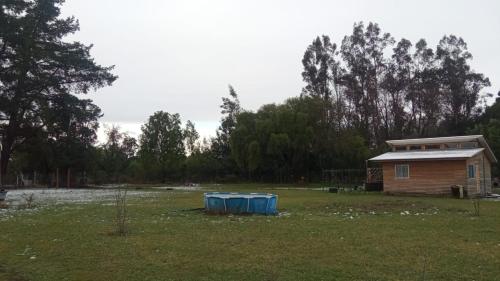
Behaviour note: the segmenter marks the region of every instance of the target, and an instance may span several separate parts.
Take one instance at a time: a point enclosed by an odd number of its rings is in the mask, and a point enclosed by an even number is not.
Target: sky
[[[180,114],[183,120],[192,120],[202,137],[214,136],[220,119],[221,97],[227,96],[229,83],[235,87],[243,109],[254,110],[267,103],[279,103],[290,97],[299,95],[304,84],[301,77],[303,52],[315,37],[322,34],[329,35],[334,42],[340,43],[344,36],[350,34],[354,23],[360,21],[378,23],[383,32],[389,32],[397,40],[404,37],[414,43],[422,37],[434,48],[445,34],[454,34],[465,39],[474,58],[471,64],[473,69],[490,77],[492,86],[484,92],[497,93],[500,87],[500,1],[487,0],[465,1],[456,0],[412,1],[380,0],[376,1],[262,0],[67,0],[62,9],[64,16],[74,16],[79,20],[81,30],[67,39],[94,45],[92,55],[100,65],[115,65],[114,73],[120,77],[112,86],[100,89],[88,95],[104,112],[98,140],[103,141],[105,128],[116,124],[136,138],[140,132],[140,127],[150,115],[159,110]]]

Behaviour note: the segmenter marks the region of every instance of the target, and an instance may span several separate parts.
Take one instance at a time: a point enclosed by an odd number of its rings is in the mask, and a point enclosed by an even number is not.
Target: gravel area
[[[17,205],[22,204],[26,201],[25,197],[33,195],[33,202],[37,205],[45,205],[71,203],[87,203],[97,201],[104,201],[113,200],[116,193],[116,190],[104,189],[17,189],[13,190],[9,190],[5,202],[10,205]],[[133,197],[152,197],[157,196],[158,192],[132,190],[127,192],[127,195]]]
[[[110,189],[16,189],[12,190],[8,190],[7,196],[5,201],[0,202],[0,221],[12,218],[15,213],[33,213],[48,206],[55,205],[76,203],[83,204],[93,202],[107,202],[111,203],[115,200],[116,190]],[[135,198],[139,197],[144,198],[154,198],[161,192],[155,191],[148,191],[128,190],[126,195],[130,198]],[[33,207],[27,207],[27,203],[30,197],[32,199]]]

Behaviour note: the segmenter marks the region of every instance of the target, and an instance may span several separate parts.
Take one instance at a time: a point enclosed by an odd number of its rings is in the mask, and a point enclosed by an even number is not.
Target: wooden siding
[[[485,175],[486,183],[485,181],[486,188],[486,192],[488,193],[492,193],[492,182],[491,167],[491,163],[484,153],[483,152],[484,162],[484,166],[485,172],[484,170]]]
[[[402,193],[425,194],[451,194],[451,185],[467,185],[466,160],[435,160],[433,161],[394,161],[382,163],[384,184],[384,192],[389,193]],[[409,179],[395,179],[395,164],[409,164]]]
[[[468,179],[467,188],[468,186],[468,195],[476,195],[480,194],[484,195],[486,193],[491,193],[491,163],[483,152],[474,157],[467,160],[467,165],[471,164],[476,165],[477,169],[476,170],[476,179]]]

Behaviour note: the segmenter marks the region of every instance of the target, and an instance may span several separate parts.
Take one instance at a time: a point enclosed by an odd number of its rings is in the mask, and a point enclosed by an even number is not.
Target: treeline
[[[113,67],[99,66],[90,55],[91,47],[78,42],[64,42],[63,37],[80,29],[75,18],[60,19],[60,0],[31,1],[24,0],[7,2],[0,6],[0,131],[2,148],[0,166],[3,182],[11,182],[28,177],[49,185],[82,185],[96,183],[139,182],[261,181],[272,182],[303,182],[320,180],[322,169],[363,168],[368,157],[385,150],[384,140],[411,137],[426,137],[484,133],[495,150],[500,153],[500,108],[497,103],[490,107],[485,106],[489,94],[483,94],[483,89],[491,85],[487,78],[470,67],[472,57],[464,40],[453,35],[444,36],[435,47],[429,47],[424,38],[414,43],[404,39],[397,41],[388,33],[382,32],[377,24],[354,23],[353,32],[336,43],[327,36],[317,37],[306,49],[302,59],[304,87],[300,94],[281,103],[264,105],[256,111],[244,110],[240,104],[236,91],[230,86],[228,96],[222,99],[221,112],[222,118],[215,137],[201,140],[192,122],[182,123],[179,114],[160,111],[153,114],[142,127],[141,136],[136,140],[113,127],[108,130],[106,143],[97,144],[96,132],[102,112],[91,100],[78,98],[78,94],[85,94],[91,90],[110,85],[118,78],[112,74]]]
[[[236,118],[240,111],[237,96],[235,90],[230,86],[230,97],[223,99],[221,124],[217,131],[217,137],[210,139],[201,139],[195,128],[195,124],[188,120],[183,127],[180,115],[161,111],[155,112],[141,128],[140,138],[137,140],[120,131],[118,127],[112,127],[106,131],[107,140],[104,144],[97,146],[91,176],[92,180],[97,183],[120,182],[151,183],[169,183],[211,181],[238,181],[237,170],[231,156],[230,139],[231,134],[236,124]]]
[[[464,134],[473,123],[485,105],[480,95],[482,89],[491,85],[487,77],[472,70],[469,63],[472,58],[463,39],[452,35],[444,36],[433,50],[423,38],[414,44],[404,38],[396,42],[389,33],[383,33],[377,24],[370,23],[365,27],[363,23],[356,23],[351,35],[345,36],[340,45],[333,43],[328,36],[319,37],[308,47],[303,59],[304,70],[302,74],[306,85],[303,90],[303,95],[315,96],[324,99],[324,119],[320,121],[334,131],[354,129],[360,133],[371,148],[379,146],[388,138],[421,137]]]

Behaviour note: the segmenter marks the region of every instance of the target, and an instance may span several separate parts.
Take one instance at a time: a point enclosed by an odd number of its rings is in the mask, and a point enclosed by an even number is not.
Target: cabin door
[[[481,192],[482,194],[480,178],[478,167],[479,169],[479,165],[476,163],[472,163],[467,165],[468,186],[469,190],[475,187],[476,193],[480,194]]]

